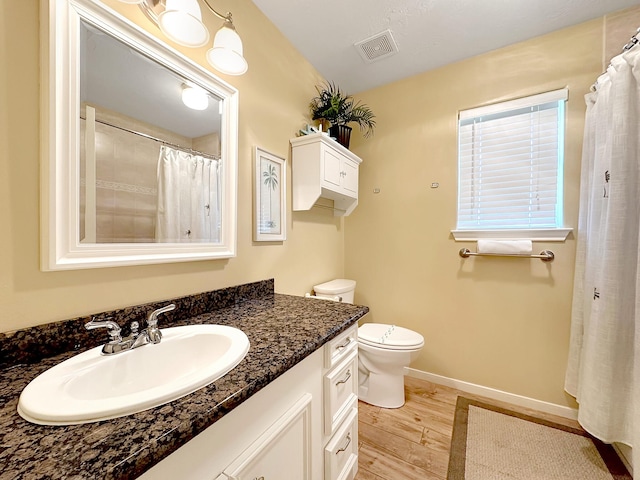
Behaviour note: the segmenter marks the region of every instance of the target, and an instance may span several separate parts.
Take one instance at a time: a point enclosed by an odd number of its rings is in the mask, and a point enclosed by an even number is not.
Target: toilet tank
[[[352,304],[354,299],[354,293],[356,285],[356,281],[347,279],[336,279],[317,285],[313,287],[316,296],[321,297],[340,297],[342,302]]]

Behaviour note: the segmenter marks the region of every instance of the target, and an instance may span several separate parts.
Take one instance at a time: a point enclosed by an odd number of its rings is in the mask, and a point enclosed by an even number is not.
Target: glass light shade
[[[208,106],[209,99],[206,91],[198,87],[185,86],[182,91],[182,100],[184,104],[189,108],[196,110],[205,110]]]
[[[218,31],[215,36],[212,48],[207,53],[207,59],[210,64],[220,72],[231,75],[242,75],[247,71],[248,65],[243,56],[243,48],[241,39],[234,29],[224,25]]]
[[[158,15],[159,26],[163,33],[173,41],[181,45],[189,47],[199,47],[208,43],[209,39],[209,33],[206,27],[202,22],[201,10],[197,0],[166,0],[166,9]]]

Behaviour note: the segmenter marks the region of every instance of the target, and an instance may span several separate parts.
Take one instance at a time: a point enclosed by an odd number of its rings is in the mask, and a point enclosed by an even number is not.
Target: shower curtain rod
[[[628,43],[623,46],[621,53],[623,53],[631,49],[635,46],[640,42],[638,36],[640,36],[640,28],[637,28],[636,33],[632,35]],[[591,91],[595,92],[597,88],[597,81],[590,87]],[[600,75],[603,75],[607,72],[608,68]]]
[[[640,40],[639,41],[638,36],[640,33],[640,28],[636,29],[636,34],[633,35],[628,43],[624,45],[622,52],[629,50],[635,46]]]
[[[169,146],[194,154],[199,155],[214,160],[220,160],[219,156],[203,152],[186,147],[178,145],[156,137],[140,132],[129,129],[101,120],[96,119],[95,122],[105,125],[130,133],[155,141],[163,144]],[[85,117],[80,116],[81,119],[86,121]]]

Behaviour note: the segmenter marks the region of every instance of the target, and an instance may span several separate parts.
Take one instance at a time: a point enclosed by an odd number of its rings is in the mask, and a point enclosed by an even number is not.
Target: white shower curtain
[[[640,47],[636,47],[613,59],[607,72],[598,79],[596,92],[586,96],[587,108],[581,178],[580,207],[569,360],[565,382],[565,390],[576,398],[579,404],[579,422],[590,433],[608,443],[618,442],[633,446],[633,465],[640,472],[640,257],[639,252],[640,228]]]
[[[156,226],[156,242],[219,242],[219,207],[219,185],[218,172],[219,162],[166,146],[161,146],[157,169],[158,191]]]

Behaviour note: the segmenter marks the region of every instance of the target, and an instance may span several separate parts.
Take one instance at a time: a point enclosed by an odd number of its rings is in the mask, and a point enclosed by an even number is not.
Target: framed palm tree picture
[[[286,167],[285,160],[256,146],[255,151],[254,202],[254,241],[286,241]]]

